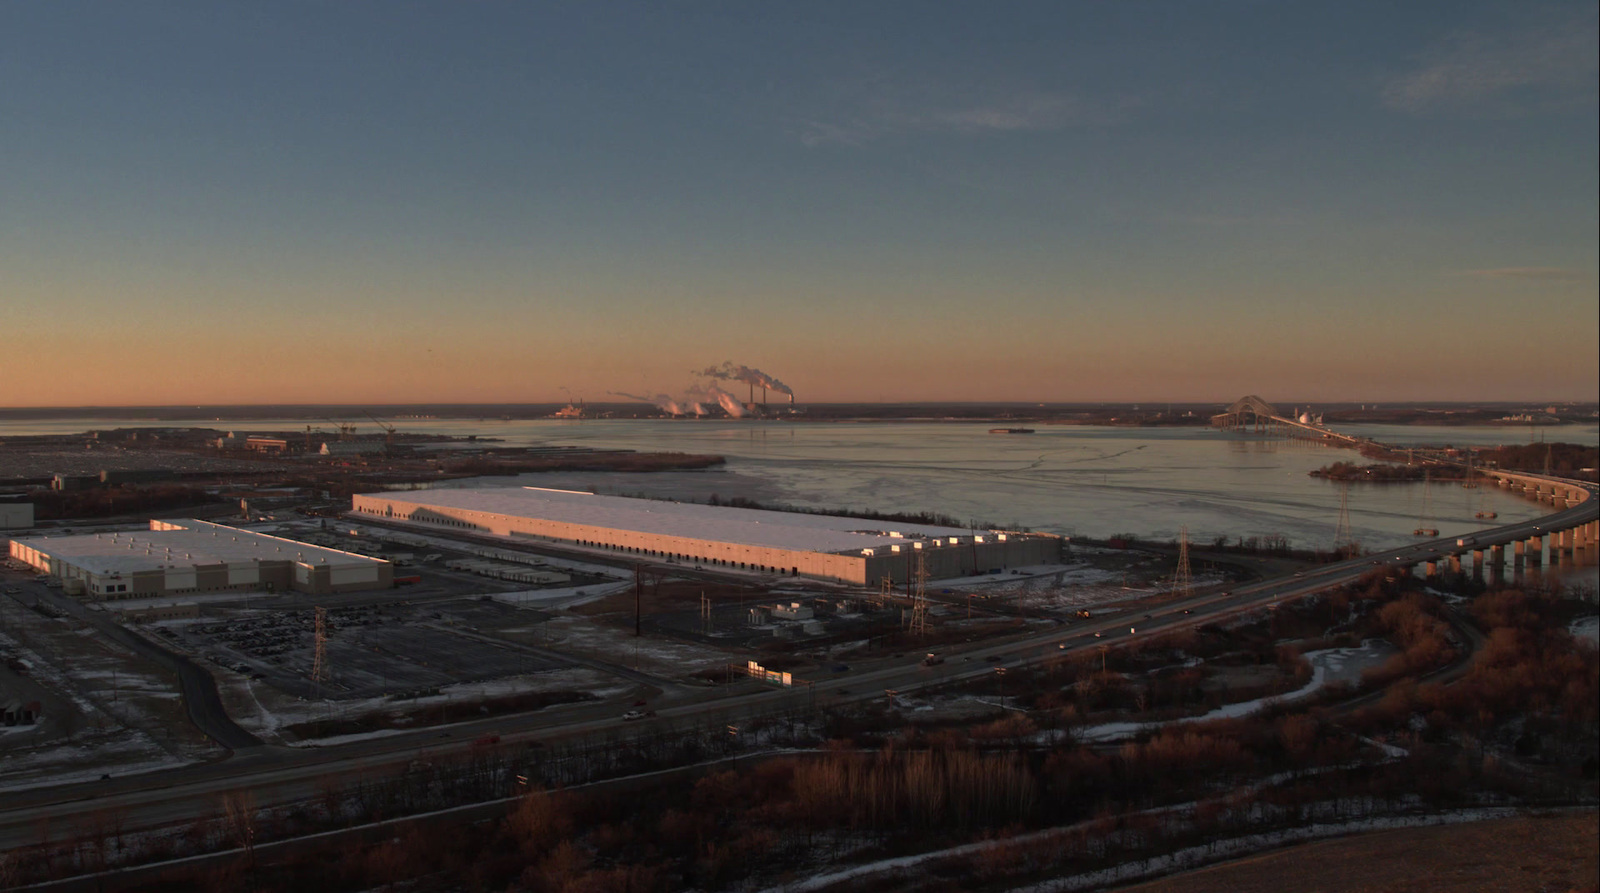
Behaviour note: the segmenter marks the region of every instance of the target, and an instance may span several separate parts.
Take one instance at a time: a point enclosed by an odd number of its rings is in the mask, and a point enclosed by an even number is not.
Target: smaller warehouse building
[[[151,520],[149,530],[69,536],[48,536],[11,540],[10,557],[61,580],[67,591],[99,599],[143,598],[205,592],[259,590],[286,590],[316,594],[348,592],[393,587],[393,566],[388,561],[197,520]]]

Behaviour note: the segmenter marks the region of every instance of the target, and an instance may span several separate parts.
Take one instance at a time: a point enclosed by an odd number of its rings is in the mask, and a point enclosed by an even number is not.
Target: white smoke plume
[[[794,392],[789,386],[757,369],[726,361],[720,366],[711,366],[694,374],[716,379],[742,382],[793,397]]]
[[[687,409],[697,417],[702,417],[709,413],[706,403],[715,401],[711,394],[699,385],[692,385],[687,389],[684,399]]]
[[[651,403],[666,412],[673,415],[683,415],[683,410],[678,402],[666,394],[658,394],[653,397],[649,397],[610,390],[609,394],[643,402]]]
[[[707,391],[732,418],[742,418],[748,413],[737,398],[712,384]]]

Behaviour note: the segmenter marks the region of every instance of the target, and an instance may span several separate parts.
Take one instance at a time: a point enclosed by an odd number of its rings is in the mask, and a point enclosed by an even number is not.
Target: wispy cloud
[[[1495,114],[1516,114],[1589,104],[1595,97],[1597,64],[1596,17],[1593,6],[1570,20],[1500,33],[1465,31],[1453,33],[1421,55],[1419,68],[1391,79],[1381,89],[1381,99],[1388,108],[1410,113],[1454,111]]]
[[[806,146],[844,145],[857,146],[894,135],[909,133],[976,134],[1054,131],[1076,126],[1106,125],[1121,120],[1140,103],[1130,98],[1120,98],[1112,102],[1093,102],[1065,93],[1029,90],[973,96],[969,89],[963,97],[910,96],[880,88],[852,96],[835,115],[806,118],[799,123],[799,137]]]
[[[1585,277],[1576,270],[1550,267],[1504,267],[1500,268],[1477,269],[1463,271],[1463,275],[1480,278],[1566,282],[1580,281]]]
[[[1257,228],[1268,227],[1272,228],[1298,226],[1306,222],[1303,218],[1287,213],[1235,213],[1207,212],[1205,213],[1170,213],[1161,215],[1160,219],[1167,223],[1222,229],[1227,228]]]

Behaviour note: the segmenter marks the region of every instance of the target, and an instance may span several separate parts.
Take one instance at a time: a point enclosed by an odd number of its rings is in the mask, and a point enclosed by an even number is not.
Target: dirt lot
[[[1381,893],[1425,890],[1434,893],[1479,893],[1483,891],[1594,891],[1600,883],[1600,813],[1505,819],[1451,826],[1367,833],[1346,838],[1311,843],[1123,889],[1140,893]]]

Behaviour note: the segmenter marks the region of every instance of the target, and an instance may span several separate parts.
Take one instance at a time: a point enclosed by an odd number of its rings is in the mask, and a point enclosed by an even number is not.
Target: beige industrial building
[[[394,491],[354,496],[354,515],[435,528],[591,548],[656,560],[869,585],[888,577],[901,583],[913,577],[920,561],[931,578],[948,578],[985,570],[1059,562],[1063,540],[1052,535],[983,531],[845,517],[702,505],[528,487]]]
[[[61,580],[68,592],[99,599],[124,599],[204,592],[260,590],[295,591],[316,594],[346,592],[393,587],[393,566],[387,561],[198,520],[151,520],[149,530],[68,536],[47,536],[11,540],[10,557]]]

